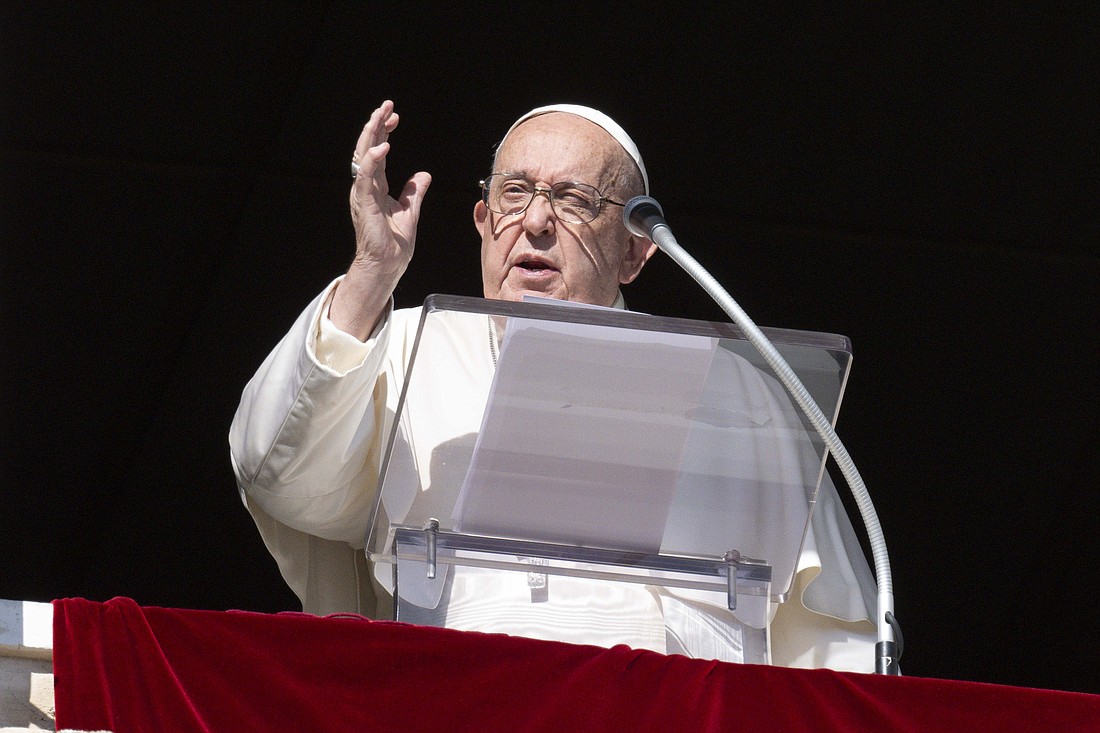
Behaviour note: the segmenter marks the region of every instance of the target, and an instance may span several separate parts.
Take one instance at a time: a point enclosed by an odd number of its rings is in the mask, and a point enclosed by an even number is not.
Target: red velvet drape
[[[1100,731],[1100,696],[918,678],[897,678],[726,664],[618,647],[609,649],[338,617],[142,608],[127,598],[103,603],[74,599],[54,601],[54,666],[57,728],[169,732],[286,731],[433,731],[921,731]]]

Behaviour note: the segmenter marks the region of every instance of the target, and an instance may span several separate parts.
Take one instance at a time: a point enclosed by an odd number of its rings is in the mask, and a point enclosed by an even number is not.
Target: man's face
[[[501,215],[488,211],[481,200],[475,205],[474,220],[482,239],[481,263],[485,298],[519,300],[526,294],[607,306],[614,303],[620,285],[633,281],[656,248],[650,241],[632,236],[621,223],[621,207],[605,204],[597,219],[581,225],[557,220],[546,195],[536,194],[526,211],[518,215]],[[610,190],[614,173],[620,168],[623,153],[617,142],[602,128],[580,117],[564,113],[549,113],[526,120],[509,135],[500,149],[495,172],[519,173],[544,188],[563,181],[583,182],[597,187],[605,196],[621,201],[622,192]]]

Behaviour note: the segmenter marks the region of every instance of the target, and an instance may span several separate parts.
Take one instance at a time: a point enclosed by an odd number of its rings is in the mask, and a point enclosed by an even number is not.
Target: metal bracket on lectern
[[[530,558],[540,559],[537,572],[552,575],[710,591],[721,593],[724,589],[729,610],[737,610],[737,595],[768,597],[772,571],[766,562],[747,557],[735,550],[729,550],[722,556],[707,557],[650,553],[470,534],[444,529],[434,517],[420,526],[393,526],[392,554],[369,557],[376,562],[393,562],[395,589],[398,584],[398,565],[403,561],[426,564],[427,580],[436,580],[440,563],[498,570],[532,572]]]
[[[737,581],[736,583],[737,570],[741,560],[741,554],[736,550],[728,550],[723,557],[728,566],[727,571],[727,602],[729,610],[736,610],[737,602]]]
[[[426,547],[427,579],[432,580],[436,579],[437,569],[437,542],[439,527],[439,521],[434,518],[430,518],[424,525],[423,530],[426,536]]]

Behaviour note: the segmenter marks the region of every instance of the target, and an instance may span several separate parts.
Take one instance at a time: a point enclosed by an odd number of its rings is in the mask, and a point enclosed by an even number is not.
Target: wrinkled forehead
[[[512,130],[498,149],[495,170],[522,173],[534,179],[555,180],[580,180],[599,184],[614,180],[625,165],[631,165],[629,160],[614,140],[603,130],[592,123],[572,115],[555,113],[541,116],[523,123]]]
[[[627,158],[633,162],[641,176],[646,194],[649,194],[649,182],[647,173],[639,151],[635,143],[620,125],[604,113],[586,106],[567,104],[555,104],[534,109],[518,118],[511,126],[498,147],[498,156],[512,134],[530,121],[546,116],[557,119],[565,123],[572,117],[574,122],[584,121],[598,128],[603,136],[607,136],[612,142],[612,151],[619,154],[625,153]]]

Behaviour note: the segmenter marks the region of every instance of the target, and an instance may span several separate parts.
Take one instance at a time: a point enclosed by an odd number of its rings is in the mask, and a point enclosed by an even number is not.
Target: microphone
[[[668,226],[665,221],[662,207],[654,198],[647,196],[636,196],[626,203],[623,210],[623,219],[624,225],[632,234],[654,240],[653,232],[660,225]]]

